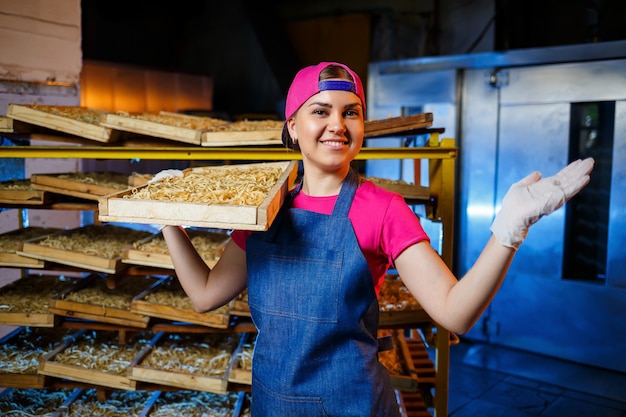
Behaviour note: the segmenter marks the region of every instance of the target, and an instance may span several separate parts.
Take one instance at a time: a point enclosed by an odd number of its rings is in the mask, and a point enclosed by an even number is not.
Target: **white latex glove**
[[[161,171],[154,175],[152,179],[148,181],[148,184],[160,181],[166,179],[176,178],[177,177],[182,178],[184,175],[182,171],[181,170],[173,169],[167,169]]]
[[[503,199],[500,211],[497,214],[490,229],[501,244],[517,250],[526,237],[529,227],[538,221],[542,216],[550,214],[564,205],[568,200],[579,192],[589,181],[589,174],[593,168],[595,161],[591,158],[574,161],[553,176],[542,179],[540,172],[534,172],[511,186]]]

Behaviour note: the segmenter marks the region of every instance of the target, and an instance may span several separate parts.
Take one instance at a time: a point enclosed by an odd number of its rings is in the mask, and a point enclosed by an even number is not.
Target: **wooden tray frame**
[[[103,197],[99,201],[99,220],[105,222],[120,222],[150,224],[184,225],[218,229],[267,230],[276,216],[291,186],[295,182],[298,166],[297,161],[288,161],[257,164],[249,164],[222,166],[223,169],[267,165],[283,167],[283,172],[277,182],[259,207],[212,204],[184,203],[175,203],[164,201],[141,200],[135,199],[124,199],[123,196],[133,192],[132,188],[119,193],[113,194]],[[191,168],[191,170],[200,170],[203,168]]]
[[[197,145],[201,145],[203,130],[176,126],[119,114],[109,113],[102,123],[103,126],[114,129],[149,136],[171,140],[188,144]],[[192,120],[202,118],[199,116],[187,115],[161,111],[160,114],[175,118]]]
[[[282,129],[274,129],[272,130],[244,131],[223,131],[215,132],[211,131],[202,133],[201,138],[201,146],[206,147],[235,146],[260,145],[282,145],[282,138],[281,140]]]
[[[178,388],[204,391],[219,394],[224,394],[228,392],[229,372],[232,366],[232,357],[231,363],[226,369],[223,376],[219,377],[198,374],[179,372],[175,372],[166,370],[142,367],[141,364],[148,357],[150,353],[158,343],[157,342],[145,348],[132,365],[129,372],[129,376],[136,381],[159,384]],[[244,334],[240,336],[243,338]]]
[[[199,313],[193,310],[183,309],[176,307],[148,302],[143,300],[146,296],[153,292],[158,291],[160,286],[171,285],[168,279],[163,281],[139,294],[132,302],[131,307],[131,312],[152,317],[165,319],[177,322],[182,322],[201,325],[214,328],[227,329],[230,325],[230,312],[223,314],[212,312]]]
[[[49,327],[55,327],[59,319],[51,312],[41,313],[36,313],[24,311],[12,312],[6,312],[0,311],[0,325],[13,326]],[[42,284],[39,288],[48,289],[51,281],[57,282],[61,277],[53,276],[25,276],[1,288],[0,289],[0,302],[2,302],[2,293],[10,288],[10,286],[21,285],[20,280],[27,279],[32,279],[41,280]],[[75,281],[70,281],[66,284],[69,286],[73,286]],[[52,299],[54,295],[52,293],[49,298]]]
[[[43,190],[34,189],[31,185],[28,190],[20,190],[4,188],[0,187],[0,204],[23,205],[34,206],[47,204],[55,200],[55,196],[50,193]],[[18,180],[13,181],[3,181],[0,185],[13,183]],[[30,186],[30,180],[23,180],[24,182],[28,182]]]
[[[397,353],[400,359],[404,372],[403,374],[394,374],[389,372],[393,388],[399,390],[407,392],[414,392],[418,390],[418,381],[417,372],[414,367],[410,351],[405,338],[401,330],[400,329],[393,331],[393,339],[396,344]]]
[[[45,388],[50,378],[44,375],[38,373],[30,374],[0,372],[0,387],[5,387],[25,389],[32,388]],[[20,337],[19,334],[25,331],[25,327],[19,327],[6,335],[0,339],[0,344],[10,343],[15,338]],[[59,339],[58,343],[62,343],[64,337]]]
[[[41,269],[47,266],[45,261],[38,259],[21,255],[18,253],[22,250],[23,242],[20,242],[16,251],[10,252],[0,252],[0,266],[11,267],[15,267],[37,269]],[[20,241],[25,240],[19,236],[23,235],[26,231],[34,229],[41,229],[41,233],[34,237],[30,236],[31,239],[44,237],[51,234],[58,233],[61,229],[32,228],[28,227],[22,229],[18,229],[2,234],[2,236],[7,236],[14,237]]]
[[[82,280],[73,287],[68,289],[62,293],[53,298],[49,311],[60,316],[96,321],[97,322],[108,323],[141,328],[147,328],[151,317],[132,312],[129,306],[128,310],[79,302],[63,299],[72,292],[78,291],[90,285],[100,278],[92,276]],[[149,288],[153,286],[158,285],[161,280],[156,279],[152,284],[148,283],[145,285]],[[140,276],[128,276],[121,279],[145,279]]]
[[[245,333],[242,338],[237,348],[233,354],[233,358],[231,362],[231,367],[229,373],[228,382],[233,383],[247,385],[252,385],[252,371],[243,369],[239,366],[239,362],[237,359],[238,354],[242,351],[246,343],[250,342],[256,337],[256,333]]]
[[[88,384],[118,389],[129,390],[137,390],[137,381],[128,377],[132,364],[146,351],[144,347],[138,354],[128,367],[125,375],[115,374],[92,369],[88,369],[78,366],[58,363],[54,361],[55,357],[80,339],[85,331],[84,329],[79,331],[72,336],[67,338],[64,342],[51,352],[40,362],[39,373],[43,375],[80,382]],[[148,343],[148,346],[155,342],[163,334],[159,333]]]
[[[122,254],[114,258],[107,258],[91,255],[40,245],[39,243],[46,238],[35,238],[22,243],[22,249],[17,252],[20,255],[84,269],[112,274],[118,273],[128,266],[122,262]],[[69,229],[58,233],[61,234],[70,234],[74,233],[79,229]],[[102,226],[104,232],[107,226]]]
[[[36,190],[46,191],[58,194],[81,198],[89,200],[98,201],[100,197],[121,191],[118,189],[94,183],[86,183],[67,178],[60,178],[61,175],[68,175],[66,174],[32,174],[30,178],[32,188]],[[119,174],[126,179],[125,186],[128,182],[128,176]]]
[[[145,266],[157,268],[169,269],[173,270],[174,266],[170,255],[168,254],[149,252],[131,247],[124,251],[122,258],[122,262],[129,264]],[[230,238],[228,235],[224,234],[224,241],[218,246],[217,250],[220,255],[223,251]],[[137,243],[141,244],[149,242],[150,240],[162,237],[162,235],[158,234],[149,237]],[[204,262],[211,268],[213,268],[217,262],[217,259],[214,260],[204,259]]]
[[[116,135],[112,135],[112,129],[101,125],[97,125],[66,117],[40,110],[31,105],[9,104],[7,109],[6,116],[12,119],[17,120],[38,126],[54,130],[99,142],[110,142],[116,139]],[[102,111],[101,120],[105,121],[106,112]],[[59,107],[71,107],[69,106],[56,106]],[[91,109],[89,110],[100,112],[100,111]]]

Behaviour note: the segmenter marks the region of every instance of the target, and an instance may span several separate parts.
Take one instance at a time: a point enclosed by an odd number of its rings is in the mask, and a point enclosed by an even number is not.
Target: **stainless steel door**
[[[610,195],[605,222],[607,233],[605,271],[601,279],[571,279],[564,272],[565,243],[568,236],[566,210],[561,210],[543,219],[531,229],[528,237],[516,256],[502,288],[469,336],[500,344],[620,371],[626,371],[626,276],[625,224],[626,204],[626,60],[609,60],[594,62],[509,68],[498,71],[480,69],[467,71],[464,80],[460,193],[461,213],[458,252],[460,275],[470,267],[489,235],[488,228],[499,203],[511,184],[537,169],[550,176],[567,163],[572,139],[572,107],[578,103],[608,102],[615,108],[612,136],[610,183]]]

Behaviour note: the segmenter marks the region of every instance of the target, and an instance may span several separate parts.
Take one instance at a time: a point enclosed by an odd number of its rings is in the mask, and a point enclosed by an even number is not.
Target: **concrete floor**
[[[451,355],[449,389],[449,417],[525,417],[529,416],[552,417],[626,417],[626,374],[615,372],[556,359],[523,351],[463,340],[460,344],[451,347]]]

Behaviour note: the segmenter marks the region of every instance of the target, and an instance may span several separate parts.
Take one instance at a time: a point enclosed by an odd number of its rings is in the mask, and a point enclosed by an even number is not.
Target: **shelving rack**
[[[160,147],[104,146],[85,145],[83,146],[0,146],[0,158],[26,158],[133,159],[206,161],[281,161],[302,159],[299,153],[282,148],[258,147],[230,147],[216,148],[194,147]],[[414,148],[363,148],[356,159],[361,161],[379,159],[408,159],[429,161],[429,178],[430,200],[427,211],[428,218],[443,224],[442,259],[452,269],[454,225],[455,166],[458,151],[454,139],[440,138],[441,129],[422,128],[409,134],[429,134],[429,141],[425,146]],[[432,401],[435,417],[448,416],[448,385],[450,342],[450,332],[434,323],[425,313],[415,318],[415,327],[429,323],[436,328],[434,341],[435,357],[435,391]],[[403,132],[396,132],[393,136],[399,136]],[[4,134],[9,138],[13,134]],[[407,328],[411,326],[401,326]]]

